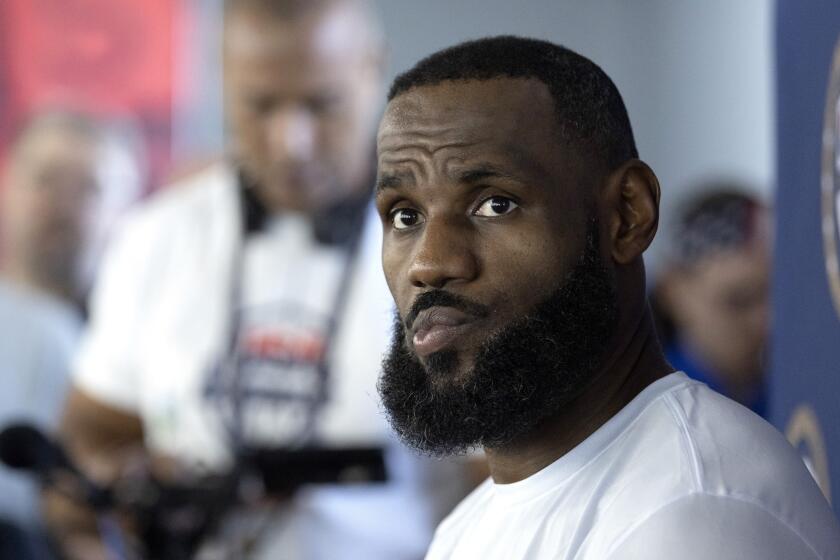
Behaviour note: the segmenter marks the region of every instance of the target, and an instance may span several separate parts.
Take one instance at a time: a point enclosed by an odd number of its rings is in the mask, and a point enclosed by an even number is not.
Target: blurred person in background
[[[95,208],[98,203],[100,188],[97,172],[97,164],[103,142],[101,132],[90,118],[81,114],[65,112],[50,112],[37,116],[25,126],[11,148],[3,187],[0,228],[0,245],[3,277],[18,286],[47,295],[73,306],[80,307],[84,296],[83,265],[95,228]]]
[[[11,145],[4,174],[0,204],[0,275],[12,284],[50,297],[82,312],[104,242],[120,216],[142,194],[144,178],[140,142],[130,123],[101,122],[85,112],[67,109],[46,109],[37,113],[25,123]]]
[[[0,369],[4,384],[0,396],[0,425],[22,421],[33,423],[49,433],[56,429],[69,381],[69,365],[83,325],[83,302],[96,254],[109,225],[127,200],[138,193],[139,182],[127,183],[126,168],[138,176],[133,160],[119,139],[89,115],[70,110],[45,110],[29,118],[11,144],[4,169],[0,207]],[[9,526],[0,546],[3,557],[28,558],[39,545],[39,539],[27,537],[41,533],[37,488],[31,480],[0,467],[0,520]]]
[[[770,230],[770,212],[764,203],[735,184],[722,182],[702,185],[693,191],[700,193],[688,200],[677,216],[665,259],[653,289],[653,306],[659,322],[659,332],[669,362],[677,369],[747,406],[762,416],[766,416],[765,373],[769,334]]]
[[[218,538],[196,553],[238,558],[379,559],[421,558],[430,539],[439,505],[424,495],[424,480],[447,485],[451,480],[392,445],[376,399],[375,382],[390,330],[392,304],[380,268],[378,220],[369,202],[374,172],[373,142],[381,95],[383,39],[368,2],[361,0],[230,0],[226,3],[223,43],[225,111],[231,142],[229,158],[171,186],[133,215],[111,247],[93,295],[90,326],[82,346],[63,423],[63,436],[70,452],[91,477],[103,484],[119,484],[142,446],[157,479],[193,484],[201,494],[203,477],[235,470],[243,450],[374,445],[385,448],[389,479],[384,485],[361,487],[304,487],[289,498],[243,507],[219,526]],[[101,558],[104,553],[86,504],[49,496],[51,526],[69,558]]]

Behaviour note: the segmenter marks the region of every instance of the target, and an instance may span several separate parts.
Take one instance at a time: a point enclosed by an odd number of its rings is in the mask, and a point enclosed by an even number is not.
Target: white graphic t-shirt
[[[269,221],[260,231],[250,234],[243,243],[241,273],[232,279],[234,289],[232,295],[238,302],[232,313],[232,351],[224,348],[206,381],[205,391],[211,405],[220,409],[227,433],[255,447],[286,447],[307,444],[358,444],[377,440],[362,431],[354,437],[348,433],[339,437],[323,429],[321,416],[332,407],[341,406],[341,402],[331,399],[333,390],[330,353],[338,335],[339,324],[358,257],[356,251],[347,247],[323,245],[314,239],[309,221],[302,216],[287,214]]]

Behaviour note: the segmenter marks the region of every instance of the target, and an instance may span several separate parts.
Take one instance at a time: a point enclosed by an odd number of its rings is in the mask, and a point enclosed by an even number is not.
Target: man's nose
[[[268,118],[267,127],[268,142],[271,152],[275,158],[286,160],[309,160],[314,149],[315,137],[315,123],[313,117],[305,109],[293,107],[276,109]]]
[[[409,279],[413,286],[420,288],[442,288],[453,283],[465,283],[474,280],[479,272],[479,264],[472,246],[472,237],[466,229],[460,226],[452,219],[427,220],[413,255],[409,268]]]

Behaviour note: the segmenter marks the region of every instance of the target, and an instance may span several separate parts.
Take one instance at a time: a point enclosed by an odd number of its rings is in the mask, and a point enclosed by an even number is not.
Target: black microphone
[[[46,486],[56,486],[56,481],[69,476],[73,480],[81,498],[97,509],[113,507],[113,498],[110,491],[93,482],[76,467],[59,444],[51,440],[42,432],[31,424],[18,423],[6,426],[0,433],[0,461],[12,469],[27,471],[37,476]]]

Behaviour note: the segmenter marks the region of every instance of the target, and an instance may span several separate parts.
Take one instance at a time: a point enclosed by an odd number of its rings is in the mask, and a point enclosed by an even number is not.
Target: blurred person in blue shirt
[[[766,416],[765,373],[770,319],[769,315],[770,245],[769,210],[761,200],[730,183],[720,182],[700,186],[678,213],[663,264],[655,282],[652,301],[659,323],[659,333],[669,362],[677,369],[747,406],[760,415]]]
[[[13,142],[7,158],[0,209],[0,248],[2,252],[0,271],[0,367],[4,384],[0,393],[0,424],[21,421],[33,423],[48,431],[55,429],[69,380],[68,367],[83,323],[79,306],[82,297],[81,266],[93,223],[93,212],[100,188],[96,172],[98,151],[102,143],[101,133],[92,120],[80,114],[65,112],[38,114],[24,126]],[[1,469],[0,474],[0,518],[6,526],[1,551],[8,556],[14,539],[18,541],[14,554],[22,554],[22,547],[32,546],[40,525],[37,488],[35,482],[17,473]]]
[[[74,110],[49,110],[33,114],[13,140],[4,167],[0,208],[0,373],[4,382],[0,394],[0,427],[15,422],[29,422],[50,433],[55,430],[69,383],[69,367],[83,324],[84,298],[95,266],[97,250],[116,215],[139,193],[141,173],[128,143],[95,118]],[[0,466],[0,522],[4,525],[0,557],[25,558],[24,549],[16,548],[14,554],[6,548],[16,539],[19,547],[36,547],[41,523],[37,488],[34,481]]]

